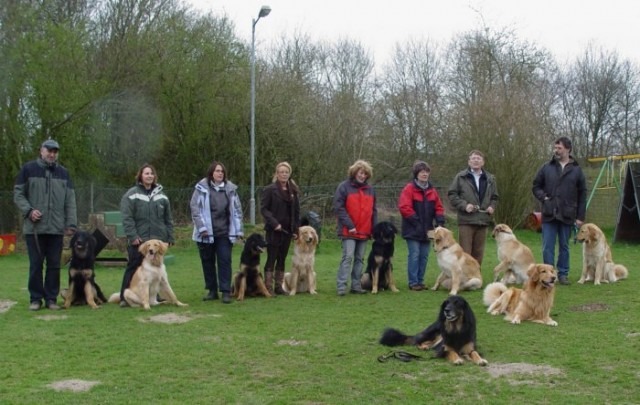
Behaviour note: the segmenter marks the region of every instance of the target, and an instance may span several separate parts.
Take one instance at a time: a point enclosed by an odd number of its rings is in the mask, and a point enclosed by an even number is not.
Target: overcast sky
[[[226,14],[235,24],[238,36],[250,42],[252,18],[256,18],[262,5],[269,5],[272,10],[270,15],[260,20],[256,27],[256,45],[269,45],[282,36],[290,36],[297,32],[310,35],[312,39],[335,40],[342,38],[350,38],[359,41],[372,52],[377,64],[385,63],[391,55],[394,45],[410,39],[428,38],[439,44],[446,44],[456,34],[485,26],[495,29],[508,28],[514,30],[520,39],[534,42],[550,50],[560,62],[571,60],[582,53],[590,43],[608,50],[617,50],[620,56],[640,63],[640,0],[539,0],[533,1],[511,0],[368,0],[185,0],[199,10],[220,15]]]

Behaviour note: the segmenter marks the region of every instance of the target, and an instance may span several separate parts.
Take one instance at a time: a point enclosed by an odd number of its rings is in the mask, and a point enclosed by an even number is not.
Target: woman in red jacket
[[[375,192],[373,188],[368,182],[372,175],[372,169],[370,164],[363,160],[357,160],[348,170],[348,179],[339,184],[334,197],[334,211],[337,217],[337,230],[338,236],[342,241],[342,257],[337,276],[337,292],[339,296],[345,296],[349,274],[351,278],[351,293],[360,294],[367,293],[362,288],[360,283],[367,241],[371,236],[373,228],[377,220],[377,213]]]
[[[413,166],[413,180],[405,186],[400,195],[398,205],[402,218],[402,236],[406,240],[408,248],[408,261],[407,265],[409,288],[414,291],[420,291],[425,289],[424,280],[430,247],[430,241],[427,233],[434,228],[434,223],[438,226],[443,226],[445,222],[444,209],[437,191],[429,181],[430,167],[426,162],[416,161]]]

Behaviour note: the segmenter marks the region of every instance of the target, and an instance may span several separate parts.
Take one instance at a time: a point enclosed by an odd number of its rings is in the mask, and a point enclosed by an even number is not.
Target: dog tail
[[[413,337],[404,334],[396,329],[390,328],[386,328],[383,333],[379,341],[380,344],[391,347],[395,346],[408,345],[414,345],[415,343]]]
[[[108,300],[109,303],[113,303],[118,304],[120,301],[120,294],[121,293],[117,292],[111,295]]]
[[[623,265],[619,264],[615,264],[613,268],[613,272],[615,275],[616,279],[620,280],[621,279],[626,279],[628,276],[628,269]]]
[[[494,282],[487,285],[484,290],[483,295],[483,301],[484,305],[488,307],[496,301],[508,288],[506,285],[500,282]]]

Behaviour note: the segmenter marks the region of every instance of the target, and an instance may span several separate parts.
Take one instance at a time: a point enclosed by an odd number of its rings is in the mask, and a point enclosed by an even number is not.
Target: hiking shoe
[[[565,275],[560,275],[558,278],[558,283],[562,285],[570,285],[570,283],[567,276]]]
[[[338,290],[337,295],[341,297],[345,296],[345,292],[343,291],[339,291]]]
[[[201,299],[204,301],[208,301],[220,299],[219,298],[217,291],[208,291],[210,292]]]
[[[33,311],[37,311],[41,309],[42,304],[41,301],[34,301],[30,303],[29,310]]]
[[[60,310],[61,308],[57,304],[55,301],[48,301],[46,305],[47,309],[52,310]]]
[[[410,287],[410,290],[415,291],[422,291],[426,288],[423,285],[417,284]]]
[[[230,293],[226,292],[223,292],[222,297],[222,303],[226,304],[230,304],[232,301]]]
[[[352,294],[365,294],[368,292],[360,288],[358,289],[351,289],[350,292]]]

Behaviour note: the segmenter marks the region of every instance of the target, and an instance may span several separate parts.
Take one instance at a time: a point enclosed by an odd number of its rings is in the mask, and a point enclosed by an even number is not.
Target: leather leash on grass
[[[415,355],[405,351],[392,351],[388,353],[378,357],[378,362],[385,362],[391,359],[396,359],[403,362],[409,362],[415,360],[425,360],[425,358],[421,356]]]

